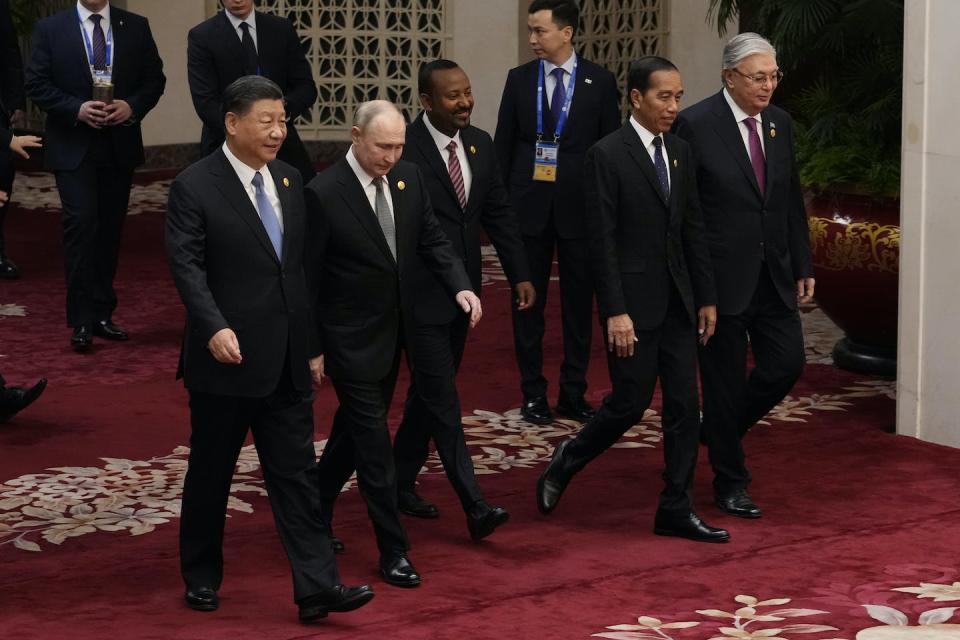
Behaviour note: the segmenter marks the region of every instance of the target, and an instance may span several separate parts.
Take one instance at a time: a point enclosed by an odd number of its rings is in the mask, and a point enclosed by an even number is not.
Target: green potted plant
[[[899,193],[900,175],[903,29],[903,0],[711,0],[708,15],[722,37],[737,19],[740,31],[755,31],[767,37],[776,48],[785,78],[774,99],[792,114],[797,124],[797,151],[801,180],[807,190],[807,206],[817,279],[817,304],[847,335],[834,349],[835,364],[845,368],[887,375],[895,374],[895,361],[899,248]]]

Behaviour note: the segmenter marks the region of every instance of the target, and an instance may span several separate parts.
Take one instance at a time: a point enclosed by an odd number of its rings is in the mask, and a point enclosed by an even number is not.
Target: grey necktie
[[[383,184],[384,181],[382,177],[377,177],[373,181],[376,188],[375,205],[375,211],[377,218],[393,257],[396,259],[396,236],[394,220],[391,214]]]

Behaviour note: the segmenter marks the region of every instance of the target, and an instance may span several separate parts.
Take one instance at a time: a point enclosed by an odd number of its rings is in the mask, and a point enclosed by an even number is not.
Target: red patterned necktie
[[[101,25],[102,16],[98,14],[93,14],[89,17],[94,23],[92,43],[93,57],[92,63],[95,70],[107,70],[106,40]]]
[[[446,147],[449,153],[448,166],[448,171],[462,210],[466,208],[466,198],[465,187],[460,163],[456,152],[457,148],[456,142],[452,140]]]
[[[755,118],[749,117],[743,120],[749,131],[749,145],[751,162],[761,195],[765,193],[765,180],[766,174],[765,159],[762,146],[757,129],[757,124]]]

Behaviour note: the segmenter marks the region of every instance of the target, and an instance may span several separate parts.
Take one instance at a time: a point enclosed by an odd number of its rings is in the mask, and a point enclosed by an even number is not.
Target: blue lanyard
[[[93,67],[94,63],[94,57],[92,43],[81,18],[78,9],[78,19],[80,23],[81,32],[82,32],[90,66]],[[112,67],[112,23],[105,36],[106,42],[106,64],[108,69]]]
[[[575,55],[573,66],[567,88],[564,106],[554,129],[554,143],[558,140],[567,119],[572,101],[575,85],[578,62],[578,58]],[[543,138],[543,97],[545,81],[544,76],[544,62],[540,59],[538,76],[537,99],[537,134],[538,140]]]

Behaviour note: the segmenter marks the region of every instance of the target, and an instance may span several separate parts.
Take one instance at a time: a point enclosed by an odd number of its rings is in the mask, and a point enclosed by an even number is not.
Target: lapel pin
[[[585,78],[585,83],[588,84],[592,84],[593,82],[594,81],[590,78]]]
[[[285,187],[289,187],[290,186],[290,182],[288,178],[286,177],[284,177],[282,182]]]
[[[678,162],[675,158],[673,161],[673,165],[675,169],[676,168],[678,167]]]
[[[770,136],[772,138],[776,137],[776,126],[774,122],[770,122],[769,124]]]
[[[401,180],[397,182],[397,186],[398,190],[403,191],[406,187],[406,186],[405,182]]]
[[[470,149],[471,154],[474,154],[474,156],[477,152],[476,147],[473,145],[471,145],[469,149]]]

